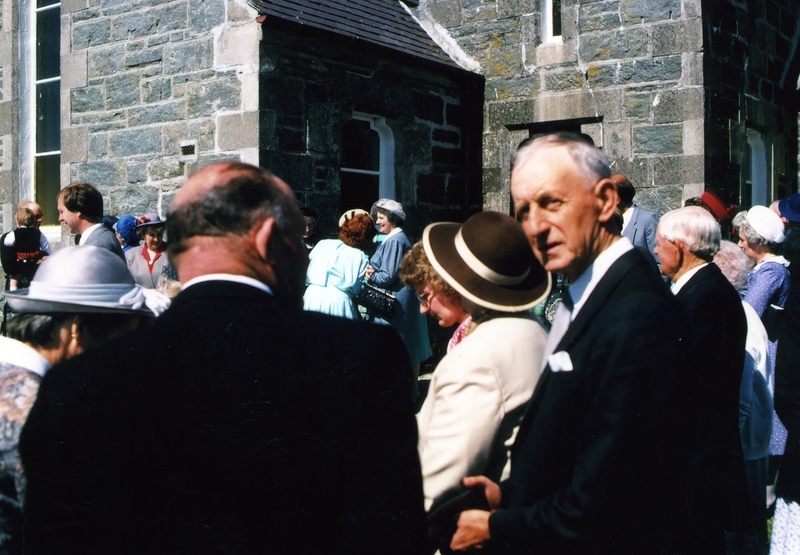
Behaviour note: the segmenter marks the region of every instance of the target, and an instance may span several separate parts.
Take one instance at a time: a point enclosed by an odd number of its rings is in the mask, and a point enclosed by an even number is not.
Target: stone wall
[[[156,212],[165,216],[171,196],[194,170],[216,160],[229,159],[258,163],[258,42],[261,35],[255,12],[237,0],[65,0],[62,4],[62,136],[61,177],[62,187],[72,181],[89,181],[101,190],[107,203],[106,212],[114,214]]]
[[[704,69],[707,92],[706,167],[708,186],[725,193],[730,203],[750,207],[743,167],[745,163],[748,130],[759,132],[772,156],[768,202],[795,193],[797,186],[797,74],[791,65],[796,56],[797,37],[800,33],[800,5],[794,0],[764,0],[760,2],[735,1],[723,3],[704,0],[706,51]]]
[[[423,0],[416,12],[418,17],[438,22],[479,65],[486,79],[483,166],[484,207],[490,209],[509,211],[509,157],[519,142],[529,135],[526,127],[551,130],[567,119],[577,123],[606,151],[615,172],[626,174],[639,190],[635,202],[661,213],[681,205],[683,199],[703,191],[704,105],[702,58],[702,24],[699,0],[563,0],[563,30],[561,42],[542,43],[540,1]]]
[[[461,219],[466,214],[480,210],[480,126],[482,79],[457,69],[430,69],[384,52],[364,51],[320,32],[305,34],[304,29],[274,23],[264,27],[261,56],[261,163],[288,182],[302,204],[319,211],[322,234],[336,234],[339,214],[350,207],[340,206],[340,175],[343,125],[352,118],[354,111],[384,118],[394,137],[395,151],[395,198],[404,205],[408,218],[404,227],[411,237],[418,238],[424,225],[436,219]]]
[[[0,0],[0,230],[5,231],[13,228],[16,199],[19,194],[19,174],[18,151],[19,123],[19,97],[15,92],[19,86],[19,53],[17,43],[17,30],[19,18],[19,3],[11,0]]]

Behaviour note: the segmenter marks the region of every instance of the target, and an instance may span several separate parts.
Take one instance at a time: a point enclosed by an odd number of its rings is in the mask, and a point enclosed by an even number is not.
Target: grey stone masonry
[[[531,133],[572,127],[590,135],[608,154],[613,170],[627,174],[640,192],[637,199],[642,206],[663,212],[679,206],[683,199],[704,186],[703,165],[687,161],[703,152],[704,95],[702,65],[695,62],[703,48],[702,0],[562,0],[562,36],[549,38],[539,0],[523,0],[488,2],[453,0],[423,0],[414,13],[419,19],[436,21],[467,55],[474,58],[486,79],[483,154],[484,208],[509,212],[509,158],[519,141]],[[682,168],[689,165],[693,171],[664,171],[663,167]]]
[[[243,0],[75,0],[62,3],[62,68],[69,69],[62,84],[62,141],[65,145],[61,171],[62,187],[74,180],[87,180],[100,189],[107,203],[106,212],[113,214],[155,212],[165,215],[171,198],[190,173],[210,162],[222,159],[258,163],[259,132],[258,115],[258,79],[260,30],[256,15]],[[186,156],[181,147],[194,144],[194,155]]]

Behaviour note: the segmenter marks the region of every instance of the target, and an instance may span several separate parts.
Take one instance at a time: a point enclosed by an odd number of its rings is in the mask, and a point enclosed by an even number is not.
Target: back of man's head
[[[657,231],[660,236],[669,241],[680,241],[685,244],[689,252],[706,261],[710,261],[720,248],[721,235],[720,226],[711,214],[703,208],[690,206],[668,212],[660,220]]]
[[[85,219],[97,224],[102,220],[103,214],[103,199],[101,193],[94,187],[90,184],[85,182],[76,182],[69,185],[60,192],[59,196],[65,208],[71,212],[75,213],[79,212]]]
[[[631,206],[635,195],[635,188],[626,176],[619,174],[613,174],[610,178],[616,185],[620,200],[620,204],[626,207]]]

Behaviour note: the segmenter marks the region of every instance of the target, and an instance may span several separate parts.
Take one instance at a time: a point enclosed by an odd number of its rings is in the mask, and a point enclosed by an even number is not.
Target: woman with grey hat
[[[402,205],[395,200],[384,198],[373,204],[372,216],[376,223],[379,232],[387,235],[372,257],[365,273],[368,283],[394,293],[397,299],[397,307],[391,316],[373,315],[375,323],[389,323],[399,332],[409,353],[414,371],[412,382],[412,399],[416,399],[418,392],[417,381],[420,363],[430,357],[432,353],[430,346],[426,320],[419,310],[419,302],[414,292],[403,284],[398,275],[403,257],[411,248],[411,243],[401,227],[406,218]]]
[[[427,396],[417,417],[419,435],[418,446],[421,463],[426,510],[435,509],[464,491],[460,481],[464,476],[485,475],[498,482],[510,473],[509,452],[526,407],[539,377],[547,333],[529,310],[546,298],[551,286],[551,277],[534,256],[521,226],[512,217],[496,212],[484,212],[472,216],[464,224],[448,223],[431,224],[424,230],[423,241],[425,252],[432,266],[445,282],[458,292],[473,320],[466,335],[442,360],[434,371]]]
[[[125,253],[128,268],[136,283],[141,286],[150,289],[158,288],[162,274],[168,273],[169,263],[166,251],[167,246],[163,239],[165,222],[156,213],[148,213],[138,218],[135,229],[143,245],[129,250]]]
[[[0,337],[0,532],[0,552],[16,552],[21,547],[19,529],[25,486],[25,481],[18,449],[20,433],[35,400],[41,380],[53,365],[134,329],[143,318],[160,314],[170,304],[167,298],[154,291],[146,291],[136,285],[122,260],[110,251],[92,245],[61,249],[42,262],[29,288],[5,293],[6,302],[16,315],[7,322],[8,337]]]

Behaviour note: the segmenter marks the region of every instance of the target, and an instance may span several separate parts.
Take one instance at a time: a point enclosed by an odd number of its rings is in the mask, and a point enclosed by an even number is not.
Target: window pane
[[[60,80],[36,85],[37,92],[36,99],[36,152],[46,152],[60,150]]]
[[[35,195],[34,200],[43,208],[43,225],[58,225],[57,202],[57,196],[60,190],[60,156],[59,154],[37,157],[34,160],[34,187]]]
[[[60,76],[60,11],[59,7],[36,13],[37,21],[37,40],[36,55],[37,65],[36,76],[37,80]]]
[[[380,139],[376,131],[372,130],[368,121],[354,119],[347,122],[344,126],[343,131],[342,154],[342,167],[376,171],[380,170],[379,163]]]
[[[43,8],[51,5],[58,4],[59,4],[60,0],[37,0],[37,8]]]
[[[562,9],[561,11],[562,0],[552,0],[552,33],[554,37],[562,35]]]
[[[356,174],[345,172],[340,172],[341,188],[341,197],[340,213],[355,208],[360,208],[369,210],[373,203],[379,199],[379,177],[375,175]]]

